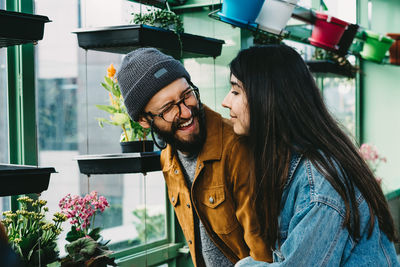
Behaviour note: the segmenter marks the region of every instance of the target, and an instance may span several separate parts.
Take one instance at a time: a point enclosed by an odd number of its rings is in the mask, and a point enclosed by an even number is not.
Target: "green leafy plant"
[[[150,130],[142,127],[139,123],[132,120],[129,116],[126,109],[121,91],[115,76],[116,71],[112,63],[107,70],[107,74],[104,78],[104,82],[101,83],[102,87],[108,91],[110,101],[110,105],[96,105],[96,107],[110,114],[110,119],[102,118],[96,118],[99,123],[100,127],[104,127],[104,123],[121,127],[123,131],[121,135],[120,142],[126,142],[136,140],[146,140]]]
[[[67,233],[66,240],[71,242],[64,247],[69,254],[61,260],[61,266],[106,266],[115,264],[113,259],[109,257],[112,252],[108,249],[107,244],[110,242],[103,239],[100,234],[100,227],[94,227],[96,214],[101,213],[110,205],[104,196],[99,196],[95,190],[90,193],[82,197],[80,196],[68,194],[60,200],[59,205],[62,214],[64,214],[71,224],[71,230]]]
[[[253,33],[253,38],[254,36],[253,43],[256,45],[277,44],[278,44],[282,43],[283,37],[284,36],[280,36],[262,31],[256,31],[254,32]]]
[[[109,265],[113,266],[117,266],[113,258],[110,257],[112,253],[107,246],[108,241],[99,240],[97,241],[89,236],[85,236],[78,239],[65,246],[65,247],[69,255],[61,260],[61,267],[79,267],[83,266],[94,267],[105,267]]]
[[[177,33],[182,33],[184,30],[182,21],[180,17],[173,12],[168,10],[163,9],[154,11],[150,9],[147,10],[151,12],[146,14],[138,13],[139,14],[131,13],[134,17],[132,21],[136,24],[145,24],[147,25],[175,31]]]
[[[183,53],[183,46],[180,34],[184,32],[184,29],[182,19],[172,11],[164,9],[154,11],[153,9],[148,8],[149,13],[137,13],[139,14],[132,13],[133,17],[132,22],[136,24],[144,24],[173,31],[176,34],[178,43],[179,53],[178,57],[181,58]]]
[[[61,225],[67,218],[64,214],[56,213],[53,216],[52,223],[45,221],[45,213],[49,210],[45,206],[48,202],[44,200],[34,200],[26,196],[17,199],[21,208],[15,212],[7,211],[2,214],[6,218],[1,220],[6,228],[10,243],[15,252],[19,255],[24,266],[45,266],[50,263],[57,261],[59,253],[56,241],[62,230]]]

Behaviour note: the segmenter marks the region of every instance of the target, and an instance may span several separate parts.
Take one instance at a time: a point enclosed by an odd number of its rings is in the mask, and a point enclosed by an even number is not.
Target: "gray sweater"
[[[235,266],[229,260],[215,245],[212,241],[208,235],[204,226],[199,219],[197,215],[193,210],[196,245],[197,243],[196,252],[202,255],[206,267],[224,267]],[[196,166],[197,162],[197,155],[193,155],[187,156],[179,151],[178,152],[178,157],[182,166],[183,171],[186,182],[190,192],[195,175]]]

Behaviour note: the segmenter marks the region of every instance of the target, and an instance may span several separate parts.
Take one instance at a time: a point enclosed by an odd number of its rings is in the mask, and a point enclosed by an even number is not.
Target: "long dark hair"
[[[374,226],[375,217],[378,217],[379,227],[391,241],[397,241],[393,221],[385,198],[382,191],[373,174],[350,139],[340,128],[338,124],[328,111],[324,103],[318,88],[307,66],[299,54],[292,48],[286,45],[274,45],[256,46],[240,51],[230,65],[231,73],[242,82],[248,101],[250,116],[249,145],[254,153],[256,179],[253,184],[256,193],[255,200],[255,207],[262,228],[265,240],[273,246],[278,239],[279,235],[278,217],[280,213],[281,198],[284,186],[288,176],[290,160],[294,153],[303,154],[305,158],[309,159],[331,184],[344,201],[346,210],[344,225],[355,240],[360,239],[360,217],[355,196],[355,186],[359,189],[368,204],[370,212],[369,233],[370,237]],[[340,178],[342,173],[344,177]]]

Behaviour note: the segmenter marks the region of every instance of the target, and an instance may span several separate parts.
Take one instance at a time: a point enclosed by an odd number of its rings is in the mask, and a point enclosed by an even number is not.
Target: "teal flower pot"
[[[236,26],[242,27],[247,25],[256,26],[255,21],[259,14],[265,0],[224,0],[222,6],[222,10],[218,14],[223,21],[227,22]]]

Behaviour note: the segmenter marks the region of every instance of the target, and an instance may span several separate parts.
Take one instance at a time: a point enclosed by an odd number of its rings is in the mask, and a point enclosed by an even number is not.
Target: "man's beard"
[[[192,107],[191,111],[193,119],[197,118],[199,126],[199,133],[195,134],[192,134],[190,140],[185,141],[179,139],[175,136],[178,129],[178,125],[188,120],[177,119],[176,121],[172,122],[171,129],[170,131],[165,131],[160,129],[153,123],[153,131],[161,138],[167,143],[171,145],[173,148],[185,153],[192,154],[197,154],[202,148],[204,144],[206,138],[205,115],[204,109],[200,102],[199,107]]]

